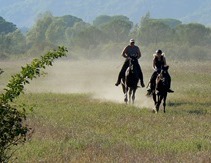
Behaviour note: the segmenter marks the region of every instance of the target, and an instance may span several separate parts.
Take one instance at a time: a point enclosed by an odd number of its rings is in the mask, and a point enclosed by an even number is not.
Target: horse
[[[164,113],[166,112],[166,101],[169,87],[169,83],[168,72],[169,66],[166,66],[162,68],[156,79],[155,89],[152,93],[153,98],[155,106],[155,109],[157,110],[153,110],[157,113],[159,111],[160,105],[163,101],[163,105]]]
[[[137,59],[132,57],[130,58],[129,59],[129,65],[125,73],[125,77],[124,75],[121,81],[122,89],[125,96],[124,101],[127,105],[128,101],[128,92],[129,94],[129,103],[131,103],[131,99],[132,97],[132,102],[134,105],[135,98],[135,94],[138,87],[137,85],[139,80],[138,74],[138,70],[137,65],[138,67]]]

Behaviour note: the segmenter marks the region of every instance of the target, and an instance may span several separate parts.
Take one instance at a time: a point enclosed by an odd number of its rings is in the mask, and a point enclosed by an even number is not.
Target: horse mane
[[[161,74],[158,74],[157,78],[156,79],[156,86],[160,81],[161,79],[162,81],[162,77]]]
[[[164,65],[162,69],[165,71],[168,71],[169,67],[169,65]]]

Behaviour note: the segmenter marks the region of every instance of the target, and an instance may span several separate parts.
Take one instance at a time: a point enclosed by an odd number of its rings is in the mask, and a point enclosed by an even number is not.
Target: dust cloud
[[[123,63],[123,60],[117,61],[102,61],[98,60],[90,61],[79,61],[61,60],[53,63],[53,67],[49,67],[43,72],[47,72],[47,74],[38,78],[31,82],[31,84],[26,87],[27,92],[35,92],[68,93],[89,93],[93,98],[98,99],[105,101],[111,101],[119,103],[124,103],[124,95],[122,91],[122,87],[120,86],[117,87],[114,85],[117,79],[117,77]],[[144,107],[149,108],[153,108],[152,98],[146,97],[146,88],[141,88],[141,87],[137,89],[136,95],[135,106],[142,108]],[[146,85],[148,78],[146,78],[145,83]]]

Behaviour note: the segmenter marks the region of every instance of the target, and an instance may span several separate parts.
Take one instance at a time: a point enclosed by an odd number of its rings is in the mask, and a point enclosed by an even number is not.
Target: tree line
[[[92,24],[84,22],[82,19],[71,15],[66,15],[58,17],[54,16],[49,12],[47,12],[40,15],[34,26],[24,33],[12,23],[8,22],[1,17],[0,18],[0,59],[17,58],[27,56],[34,57],[41,53],[58,46],[63,45],[71,50],[69,56],[73,58],[105,58],[103,57],[113,58],[120,54],[123,46],[127,43],[130,38],[134,38],[138,44],[140,44],[143,51],[147,54],[151,54],[157,49],[163,49],[171,59],[180,60],[187,60],[191,59],[200,60],[204,60],[211,59],[211,56],[209,52],[209,47],[211,43],[211,28],[205,26],[201,24],[195,23],[184,24],[180,21],[175,19],[155,19],[151,18],[149,13],[140,18],[140,24],[134,24],[128,17],[121,15],[107,16],[109,15],[101,15],[95,18]],[[146,55],[146,58],[151,58],[151,55]]]

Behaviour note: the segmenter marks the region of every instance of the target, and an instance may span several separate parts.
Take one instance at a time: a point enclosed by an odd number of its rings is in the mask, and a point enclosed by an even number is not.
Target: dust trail
[[[122,65],[122,61],[102,61],[97,60],[93,61],[58,61],[54,63],[53,67],[48,68],[45,72],[48,74],[44,77],[39,78],[33,81],[30,85],[26,87],[27,91],[32,92],[42,92],[63,93],[91,93],[94,98],[122,103],[124,103],[124,97],[121,86],[117,87],[113,84],[116,82],[117,76],[119,72]],[[139,107],[153,108],[152,99],[145,96],[146,92],[146,88],[138,88],[136,95],[135,105]]]

